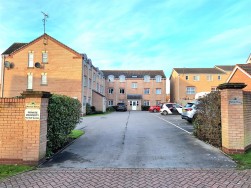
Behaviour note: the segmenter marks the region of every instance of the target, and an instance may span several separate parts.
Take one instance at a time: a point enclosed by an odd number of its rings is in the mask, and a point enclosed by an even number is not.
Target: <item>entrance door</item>
[[[137,110],[137,101],[132,101],[132,110]]]

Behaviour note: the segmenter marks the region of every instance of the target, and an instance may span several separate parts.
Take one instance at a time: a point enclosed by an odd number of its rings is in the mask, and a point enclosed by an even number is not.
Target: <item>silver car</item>
[[[182,111],[181,118],[184,119],[185,119],[190,122],[193,122],[195,118],[196,112],[197,111],[196,107],[198,104],[198,102],[196,101],[192,102],[190,102],[185,105],[182,109]]]

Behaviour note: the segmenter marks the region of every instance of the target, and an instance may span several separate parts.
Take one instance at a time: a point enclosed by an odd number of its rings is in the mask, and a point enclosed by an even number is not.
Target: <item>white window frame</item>
[[[212,85],[211,90],[211,92],[217,91],[217,87],[213,87]]]
[[[125,76],[124,75],[120,75],[119,78],[120,82],[125,82]]]
[[[137,82],[132,82],[131,86],[133,89],[137,88]]]
[[[48,83],[47,77],[47,73],[41,73],[41,85],[47,85]]]
[[[145,75],[144,78],[144,82],[150,82],[150,76],[149,75]]]
[[[108,78],[108,82],[114,82],[114,76],[113,75],[109,75]]]
[[[213,75],[209,74],[206,76],[207,81],[213,81]]]
[[[144,88],[144,93],[145,95],[149,95],[150,93],[150,88]]]
[[[198,75],[194,75],[193,78],[194,81],[199,81],[200,80],[200,76]]]
[[[46,51],[42,51],[42,63],[48,63],[48,52]]]
[[[217,78],[219,80],[221,80],[222,76],[221,78],[221,75],[218,75]]]
[[[150,106],[150,101],[148,100],[144,100],[143,102],[144,106]]]
[[[196,92],[196,88],[192,86],[187,86],[186,89],[186,94],[195,94]]]
[[[88,83],[87,76],[84,76],[84,87],[87,87],[88,85]]]
[[[189,80],[189,75],[185,75],[185,80]]]
[[[113,88],[108,88],[108,94],[113,94],[114,90]]]
[[[113,106],[113,100],[108,100],[108,106]]]
[[[27,89],[28,89],[32,90],[33,88],[33,73],[28,73],[27,76]]]
[[[156,94],[159,95],[160,95],[162,91],[161,92],[161,88],[156,88]]]
[[[119,90],[120,94],[125,94],[125,89],[123,88],[118,89],[120,90],[120,92]],[[123,91],[123,92],[122,93],[122,91]]]
[[[29,51],[28,56],[28,66],[29,68],[33,68],[34,66],[34,52],[33,51]]]
[[[162,81],[162,76],[158,75],[156,76],[155,77],[157,83],[158,81],[158,83]]]

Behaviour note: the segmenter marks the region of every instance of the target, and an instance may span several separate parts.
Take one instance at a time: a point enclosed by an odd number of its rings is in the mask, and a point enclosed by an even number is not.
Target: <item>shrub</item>
[[[90,104],[88,103],[86,103],[86,115],[88,115],[92,114],[92,110]]]
[[[142,111],[148,111],[150,107],[151,106],[147,106],[143,105],[141,107]]]
[[[212,92],[199,100],[199,102],[196,117],[194,123],[194,135],[200,139],[209,143],[217,147],[221,147],[221,105],[220,92],[216,91],[218,92]]]
[[[93,114],[94,112],[95,114],[96,110],[95,106],[91,106],[91,110]]]
[[[49,99],[48,110],[48,123],[47,140],[48,138],[47,147],[47,154],[53,153],[63,146],[68,140],[68,136],[74,128],[75,128],[76,124],[80,122],[81,110],[81,103],[76,99],[61,95],[57,95],[53,94]]]
[[[116,109],[112,106],[110,106],[106,108],[106,111],[109,112],[114,112]]]

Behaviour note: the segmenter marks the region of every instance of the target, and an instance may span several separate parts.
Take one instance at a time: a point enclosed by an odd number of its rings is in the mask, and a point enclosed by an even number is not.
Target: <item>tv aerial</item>
[[[41,12],[44,16],[43,20],[42,18],[44,30],[44,41],[43,42],[45,50],[46,52],[46,46],[48,43],[46,35],[45,36],[46,24],[47,18],[49,18],[49,15],[45,13],[42,11]]]

